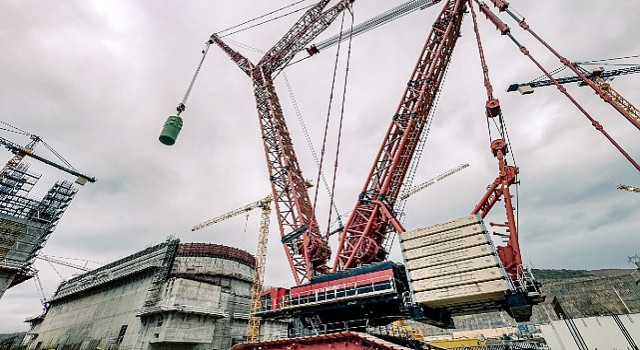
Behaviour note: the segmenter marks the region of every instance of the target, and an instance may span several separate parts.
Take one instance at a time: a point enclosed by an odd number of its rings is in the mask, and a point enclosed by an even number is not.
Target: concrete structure
[[[44,246],[77,191],[70,182],[64,181],[56,183],[41,200],[28,195],[41,176],[30,172],[28,163],[20,163],[17,167],[4,170],[0,176],[0,299],[7,289],[31,278],[34,273],[32,265],[37,254]]]
[[[245,339],[255,258],[250,254],[234,248],[213,244],[192,243],[180,244],[178,240],[169,240],[62,283],[51,300],[50,308],[42,321],[36,321],[25,342],[29,349],[40,349],[49,348],[82,350],[107,349],[227,349]],[[277,336],[287,336],[287,323],[262,322],[261,339]]]
[[[446,330],[419,324],[415,324],[425,336],[449,335],[453,332],[506,327],[518,327],[524,324],[546,324],[560,319],[553,308],[553,300],[557,298],[568,316],[574,319],[605,316],[610,316],[616,314],[640,313],[640,289],[636,283],[636,270],[628,269],[612,270],[577,271],[563,270],[541,270],[536,273],[541,276],[542,289],[546,296],[546,301],[533,307],[533,315],[530,323],[517,323],[504,312],[493,312],[481,314],[454,317],[456,330]]]
[[[553,321],[549,324],[540,325],[540,330],[550,349],[576,350],[585,349],[611,350],[624,349],[637,349],[640,342],[640,314],[635,314],[617,315],[593,317]]]

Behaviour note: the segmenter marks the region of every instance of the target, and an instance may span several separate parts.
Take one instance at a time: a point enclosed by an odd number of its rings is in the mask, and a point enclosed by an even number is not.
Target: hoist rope
[[[337,47],[335,56],[334,63],[330,93],[324,129],[318,170],[316,178],[316,183],[319,183],[321,174],[322,172],[324,159],[326,148],[328,132],[330,121],[332,105],[336,82],[337,72],[339,63],[340,51],[341,47],[340,42]],[[318,193],[319,193],[317,186],[314,192],[314,198],[312,204],[312,212],[316,212],[315,211],[317,207]],[[346,15],[343,11],[341,19],[340,32],[341,34],[344,27],[344,23]]]
[[[9,127],[13,129],[1,128],[0,126],[0,130],[5,130],[5,131],[28,136],[31,136],[32,134],[26,131],[25,131],[3,121],[0,121],[0,123]]]
[[[247,211],[245,214],[245,218],[244,229],[242,239],[243,242],[247,234],[248,223],[250,215],[250,211]]]
[[[308,6],[302,7],[293,11],[280,15],[247,27],[222,35],[218,35],[222,38],[225,37],[254,28],[267,23],[280,19],[315,6],[314,4]],[[276,10],[271,12],[270,14],[278,11],[280,10]],[[268,14],[259,17],[261,18],[267,16]],[[287,6],[287,7],[295,5],[295,4]],[[250,20],[249,23],[254,20]],[[222,33],[219,32],[215,34]],[[298,1],[301,2],[303,1]]]
[[[632,58],[636,58],[640,57],[640,55],[629,55],[631,56],[626,56],[613,58],[597,60],[593,60],[580,62],[576,62],[574,63],[581,64],[596,64],[604,62],[612,61],[617,60]],[[636,64],[631,64],[634,65]]]
[[[186,108],[186,103],[192,90],[196,80],[200,71],[209,49],[212,43],[211,41],[206,41],[205,47],[202,51],[202,56],[197,67],[195,72],[186,91],[181,103],[176,107],[178,117]]]
[[[330,205],[327,222],[327,231],[326,235],[328,239],[331,232],[330,228],[332,216],[331,208],[335,206],[335,189],[337,181],[337,174],[339,163],[340,150],[346,101],[346,97],[350,64],[350,61],[352,49],[352,43],[353,35],[350,35],[348,44],[346,61],[345,66],[345,74],[343,84],[343,89],[340,114],[337,137],[335,158],[332,181],[332,185],[330,193]],[[353,10],[350,6],[348,9],[351,15],[351,26],[350,33],[353,33],[354,15]],[[337,220],[340,228],[344,226],[340,218],[340,213],[336,209]]]
[[[303,133],[305,140],[310,151],[312,157],[317,168],[319,168],[320,165],[318,156],[310,136],[303,117],[298,104],[289,80],[286,74],[282,70],[283,78],[297,118],[301,129]],[[321,173],[321,179],[323,184],[326,192],[329,195],[331,191],[324,173]],[[337,206],[333,203],[333,207],[334,211],[339,212]]]
[[[473,5],[473,1],[469,0],[470,11],[472,15],[473,25],[483,73],[484,79],[484,84],[487,92],[488,100],[494,99],[492,87],[490,80],[488,68],[485,58],[478,26],[476,14]],[[499,114],[492,118],[487,110],[486,115],[490,142],[492,142],[491,131],[489,119],[492,119],[494,126],[498,131],[500,135],[500,138],[504,139],[507,144],[507,149],[509,152],[514,167],[517,167],[514,152],[510,142],[504,118],[501,109]],[[513,183],[516,187],[516,203],[515,207],[516,213],[516,219],[518,214],[518,204],[519,202],[517,197],[518,189],[518,180]],[[515,224],[517,228],[519,222],[517,218]]]

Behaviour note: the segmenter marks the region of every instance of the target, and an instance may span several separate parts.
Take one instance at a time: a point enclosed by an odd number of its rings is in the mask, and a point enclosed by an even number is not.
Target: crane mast
[[[349,7],[353,0],[344,0],[324,11],[330,0],[322,0],[308,10],[280,40],[255,65],[246,58],[226,45],[217,34],[213,34],[209,42],[217,45],[252,79],[264,149],[281,237],[296,283],[301,284],[315,275],[328,273],[327,261],[330,255],[330,249],[325,237],[320,232],[309,195],[307,191],[307,183],[303,178],[273,81],[273,74],[284,66],[300,51],[332,23],[340,13]]]
[[[261,206],[262,210],[260,225],[260,231],[258,239],[258,245],[256,255],[256,263],[252,288],[250,311],[249,321],[248,319],[247,338],[247,342],[255,342],[259,341],[260,331],[260,326],[261,318],[256,316],[256,312],[261,310],[261,303],[260,296],[262,292],[264,281],[264,276],[266,264],[266,254],[267,248],[271,208],[270,204],[272,200],[271,195],[263,201]]]
[[[191,231],[194,231],[205,228],[234,217],[244,213],[248,213],[254,209],[261,207],[262,211],[260,225],[260,232],[258,238],[258,244],[256,254],[256,262],[254,272],[252,288],[247,333],[247,342],[255,342],[259,341],[260,329],[260,318],[254,315],[261,309],[260,295],[262,291],[266,261],[266,257],[270,219],[271,210],[272,194],[264,198],[208,220],[194,226]]]
[[[403,228],[396,218],[393,209],[420,138],[421,134],[428,122],[447,67],[451,59],[452,51],[459,36],[461,23],[466,7],[466,1],[458,0],[448,0],[435,22],[421,53],[396,112],[393,116],[391,122],[362,191],[341,235],[335,262],[333,267],[335,271],[348,269],[373,262],[386,260],[387,252],[384,247],[389,231],[404,232]]]

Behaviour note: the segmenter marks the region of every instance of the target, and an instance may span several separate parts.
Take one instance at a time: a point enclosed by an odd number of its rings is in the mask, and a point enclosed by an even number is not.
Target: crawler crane
[[[262,293],[263,308],[257,315],[261,317],[294,317],[310,328],[326,331],[385,324],[408,317],[442,327],[454,327],[450,316],[504,309],[518,321],[528,320],[531,315],[531,307],[545,299],[537,283],[524,269],[520,252],[516,220],[510,187],[517,184],[518,167],[509,164],[507,156],[511,154],[499,102],[493,95],[475,19],[474,4],[505,35],[509,36],[519,47],[522,53],[536,62],[527,50],[513,38],[508,27],[482,2],[470,0],[446,0],[431,30],[388,128],[365,183],[357,197],[355,206],[340,236],[333,265],[328,266],[329,252],[327,238],[320,233],[287,127],[273,82],[275,74],[334,20],[339,13],[349,8],[352,1],[339,1],[337,5],[324,11],[330,1],[321,1],[307,11],[288,33],[255,64],[228,46],[218,34],[211,35],[203,55],[213,43],[219,46],[253,82],[263,143],[281,237],[296,283],[291,289],[275,288]],[[507,243],[497,248],[495,267],[503,271],[506,288],[497,290],[498,300],[473,299],[453,305],[416,302],[412,277],[404,265],[388,261],[389,243],[395,233],[404,238],[408,233],[398,219],[397,203],[408,184],[407,176],[419,152],[420,142],[431,121],[438,95],[456,43],[459,37],[463,16],[470,11],[473,16],[487,92],[487,101],[484,107],[487,120],[498,128],[497,136],[490,135],[490,149],[498,164],[498,175],[471,212],[470,218],[480,224],[467,227],[484,226],[483,220],[498,201],[504,201],[506,220],[502,223],[489,223],[497,230],[504,229],[505,233],[494,232]],[[184,100],[177,108],[178,114],[170,118],[160,136],[160,142],[169,145],[173,144],[182,125],[181,113],[185,110]],[[446,241],[444,234],[436,228],[429,237]],[[597,129],[612,141],[595,120],[585,113]],[[506,1],[492,0],[502,10],[506,9]],[[490,250],[488,242],[484,241],[480,249]],[[635,162],[621,148],[617,147],[637,167]]]

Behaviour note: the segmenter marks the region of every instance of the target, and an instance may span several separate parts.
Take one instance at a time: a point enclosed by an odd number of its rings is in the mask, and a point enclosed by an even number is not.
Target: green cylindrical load
[[[166,121],[159,137],[159,140],[162,144],[170,146],[174,144],[180,132],[183,125],[183,121],[182,118],[176,115],[173,115],[168,117],[167,121]]]

